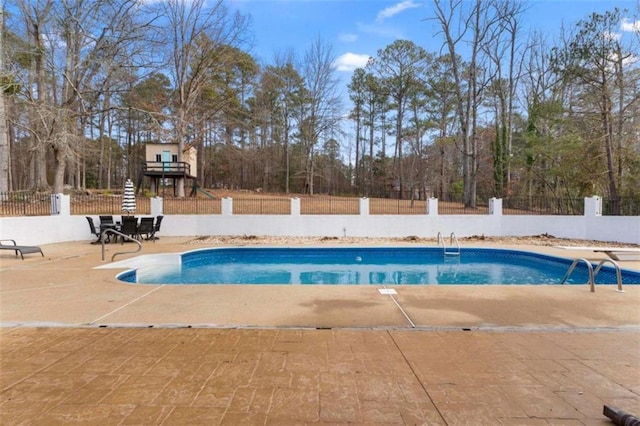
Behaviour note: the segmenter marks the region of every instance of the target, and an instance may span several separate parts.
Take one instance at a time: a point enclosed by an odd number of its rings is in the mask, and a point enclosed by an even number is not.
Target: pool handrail
[[[595,283],[595,279],[597,275],[604,265],[606,263],[611,263],[614,267],[616,272],[617,284],[617,292],[624,292],[622,285],[622,278],[621,269],[618,263],[612,259],[607,258],[600,261],[594,271],[594,285]]]
[[[105,238],[106,234],[111,233],[119,236],[130,241],[135,242],[138,246],[137,250],[133,251],[117,252],[112,255],[111,261],[112,263],[117,255],[128,254],[132,254],[140,252],[142,249],[142,244],[138,240],[134,238],[129,235],[124,234],[112,228],[108,228],[103,231],[101,236],[102,252],[102,261],[105,262]]]
[[[450,237],[449,245],[452,246],[455,244],[455,251],[448,251],[447,248],[446,242],[441,232],[438,232],[437,237],[437,244],[442,246],[444,255],[460,255],[460,246],[457,238],[454,232],[451,232]]]
[[[595,285],[593,265],[585,258],[576,258],[572,263],[565,274],[560,284],[565,284],[567,280],[578,264],[578,263],[582,262],[586,264],[589,272],[589,281],[586,283],[590,285],[590,291],[595,293]]]

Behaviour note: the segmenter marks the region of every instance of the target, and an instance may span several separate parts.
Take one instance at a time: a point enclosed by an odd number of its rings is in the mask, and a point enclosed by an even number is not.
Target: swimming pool
[[[169,260],[120,273],[117,278],[125,282],[141,284],[291,284],[314,285],[474,285],[497,284],[509,285],[560,284],[572,261],[568,259],[517,250],[478,248],[462,248],[459,256],[444,256],[441,247],[299,247],[293,248],[251,247],[201,249],[178,254]],[[585,284],[588,280],[588,270],[585,264],[579,264],[568,280],[567,284]],[[596,277],[596,283],[616,284],[615,268],[605,265]],[[622,274],[623,284],[640,284],[640,272],[624,270]]]

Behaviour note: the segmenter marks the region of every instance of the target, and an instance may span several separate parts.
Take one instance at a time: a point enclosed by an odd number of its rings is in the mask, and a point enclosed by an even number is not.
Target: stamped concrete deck
[[[620,294],[611,286],[600,286],[591,294],[587,286],[510,287],[506,286],[460,286],[396,287],[397,296],[380,295],[375,286],[142,286],[122,284],[114,279],[115,270],[101,269],[100,247],[81,242],[43,246],[46,257],[29,256],[23,261],[6,253],[0,254],[0,424],[346,424],[464,424],[581,425],[612,424],[601,414],[604,403],[640,416],[640,288],[629,286]],[[164,238],[155,243],[144,243],[144,253],[178,252],[193,248],[186,238]],[[530,247],[562,257],[584,257],[585,253],[550,248]],[[640,270],[638,262],[624,262],[622,266]],[[122,246],[107,246],[107,257]]]

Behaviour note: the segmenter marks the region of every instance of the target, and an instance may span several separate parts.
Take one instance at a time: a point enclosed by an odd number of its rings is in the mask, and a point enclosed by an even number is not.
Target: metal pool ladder
[[[447,247],[445,239],[442,235],[442,233],[438,231],[437,237],[437,241],[438,245],[441,245],[443,249],[443,253],[446,257],[447,255],[460,256],[460,246],[457,238],[454,232],[450,233],[449,242],[450,247]]]
[[[578,264],[582,262],[586,264],[588,269],[589,275],[589,279],[587,283],[590,287],[590,292],[595,292],[595,279],[597,275],[600,271],[605,263],[609,262],[613,265],[616,271],[617,285],[617,291],[622,292],[622,283],[621,270],[618,264],[614,260],[610,259],[604,259],[599,262],[597,266],[594,271],[593,265],[587,260],[583,258],[576,258],[571,264],[561,282],[561,284],[565,284],[567,280]]]
[[[605,263],[611,263],[614,267],[616,272],[617,286],[617,291],[623,292],[622,285],[622,277],[621,270],[617,262],[611,259],[606,258],[600,261],[594,271],[594,285],[595,283],[595,279],[597,275]]]

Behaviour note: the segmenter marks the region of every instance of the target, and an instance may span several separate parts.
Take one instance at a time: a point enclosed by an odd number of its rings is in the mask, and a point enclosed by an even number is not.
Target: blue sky
[[[300,58],[312,42],[319,37],[325,42],[331,44],[338,59],[337,63],[343,79],[349,79],[353,69],[366,63],[367,58],[397,39],[409,39],[431,52],[438,52],[442,45],[441,39],[436,36],[437,24],[427,19],[434,15],[433,0],[229,0],[230,7],[251,16],[256,45],[252,52],[260,61],[271,62],[276,52],[282,53],[292,49]],[[524,31],[538,29],[552,38],[560,34],[561,25],[574,25],[578,20],[587,18],[590,13],[611,10],[615,7],[630,10],[631,14],[638,12],[640,0],[609,1],[605,0],[539,0],[528,2],[523,18]]]

